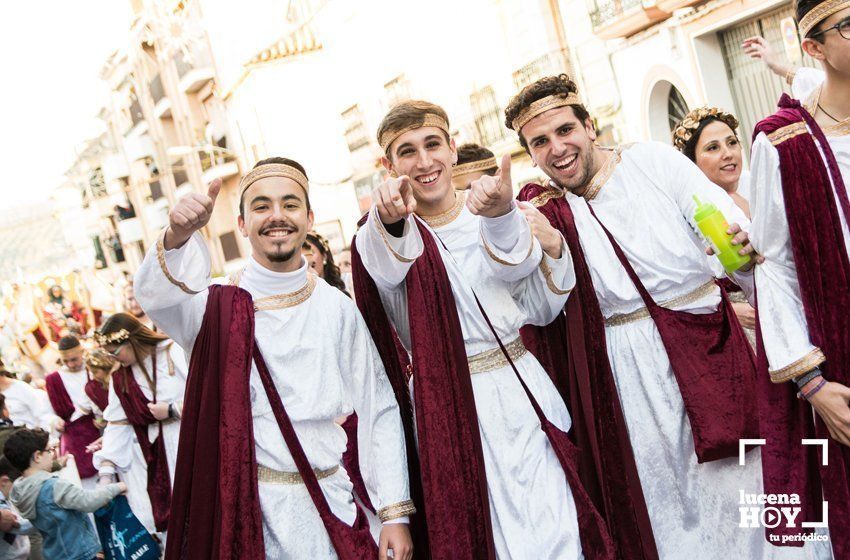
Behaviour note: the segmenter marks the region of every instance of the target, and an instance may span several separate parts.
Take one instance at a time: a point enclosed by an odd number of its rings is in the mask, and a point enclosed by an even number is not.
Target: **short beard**
[[[293,249],[287,252],[279,253],[267,253],[266,256],[269,261],[275,263],[283,263],[288,261],[292,259],[296,252],[295,247]]]
[[[570,185],[562,184],[556,180],[553,180],[560,188],[571,192],[575,191],[579,191],[583,192],[589,185],[594,175],[593,171],[594,153],[594,144],[591,142],[579,157],[580,161],[582,165],[581,169],[582,175],[580,178],[576,178],[576,181],[581,181],[580,184],[576,184]]]

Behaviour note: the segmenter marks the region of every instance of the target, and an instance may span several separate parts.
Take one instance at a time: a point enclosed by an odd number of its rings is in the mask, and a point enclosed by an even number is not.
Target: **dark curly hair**
[[[283,164],[294,168],[301,172],[305,177],[309,179],[303,166],[294,160],[283,157],[270,157],[256,162],[253,168],[256,168],[262,165],[271,164]],[[244,217],[244,194],[243,192],[239,202],[239,216]],[[308,212],[311,210],[309,194],[306,194],[306,207]]]
[[[495,157],[495,154],[487,148],[474,143],[465,143],[457,148],[457,152],[458,156],[457,165],[461,165],[467,163],[480,161]],[[484,172],[490,174],[495,172],[497,168],[495,167]]]
[[[329,284],[350,296],[346,290],[345,284],[341,277],[340,270],[333,260],[333,256],[324,238],[320,238],[315,232],[308,232],[306,238],[306,242],[317,248],[322,255],[324,263],[323,268],[323,279]]]
[[[33,456],[35,452],[42,452],[46,451],[48,447],[49,435],[46,431],[39,429],[33,429],[21,428],[11,434],[7,440],[3,449],[3,453],[13,467],[23,472],[30,467]]]
[[[511,99],[505,110],[505,124],[509,129],[513,129],[513,122],[522,111],[535,101],[553,95],[564,97],[571,93],[577,93],[577,87],[574,81],[566,74],[558,74],[560,75],[543,77],[525,87]],[[590,118],[588,111],[583,105],[571,105],[577,118],[583,122]],[[520,131],[516,131],[522,146],[528,151],[528,145]]]

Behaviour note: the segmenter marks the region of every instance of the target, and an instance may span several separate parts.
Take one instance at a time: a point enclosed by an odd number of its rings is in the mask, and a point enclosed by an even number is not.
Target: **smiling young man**
[[[850,182],[850,0],[800,0],[795,8],[803,50],[822,64],[826,77],[824,83],[799,101],[782,96],[778,112],[757,125],[752,154],[752,243],[767,260],[756,272],[760,333],[766,359],[759,374],[761,419],[764,439],[764,473],[767,492],[803,495],[805,520],[827,520],[835,558],[850,558],[850,392],[850,228],[850,203],[847,186]],[[820,438],[828,442],[822,461],[800,443],[805,438]],[[800,528],[782,525],[773,531],[786,544],[798,544],[789,537],[799,536]],[[821,512],[821,499],[830,505]]]
[[[541,218],[526,217],[513,199],[509,156],[504,157],[499,175],[475,179],[467,193],[456,192],[452,184],[452,167],[458,157],[444,109],[424,101],[406,101],[394,107],[382,120],[377,136],[385,153],[382,161],[390,176],[372,193],[375,203],[352,244],[356,297],[387,365],[397,360],[396,347],[390,342],[392,326],[412,361],[406,377],[398,366],[386,365],[397,393],[409,378],[431,557],[476,560],[610,558],[610,543],[599,518],[576,477],[565,432],[570,428],[570,416],[552,381],[519,339],[519,328],[528,323],[545,326],[560,312],[574,283],[571,257],[560,235]]]
[[[170,224],[135,276],[136,297],[145,312],[191,355],[171,513],[167,558],[232,558],[385,560],[390,549],[397,559],[410,560],[412,552],[407,516],[415,512],[409,499],[405,445],[396,401],[365,324],[350,299],[311,272],[301,250],[313,222],[306,173],[299,163],[281,157],[261,161],[241,180],[238,226],[253,248],[246,267],[226,280],[227,286],[210,285],[210,260],[202,237],[197,232],[209,222],[221,183],[215,180],[206,195],[194,193],[181,200],[170,213]],[[361,498],[372,503],[383,523],[379,547],[370,533],[368,520],[352,497],[352,482],[341,461],[348,441],[338,422],[356,411],[359,420],[356,434],[360,469],[367,494]]]
[[[738,439],[758,436],[754,399],[754,365],[748,344],[726,298],[716,284],[696,229],[694,196],[716,205],[727,218],[743,253],[752,252],[740,227],[750,225],[741,211],[721,188],[711,183],[692,162],[669,146],[650,142],[612,149],[597,146],[594,127],[571,79],[562,75],[542,78],[517,94],[506,108],[506,124],[515,130],[534,163],[551,179],[546,185],[526,185],[519,198],[532,201],[565,237],[575,262],[577,288],[567,305],[566,324],[537,331],[553,347],[569,345],[571,361],[560,364],[560,372],[567,373],[576,439],[587,452],[583,472],[602,507],[622,557],[672,559],[707,550],[712,558],[736,557],[763,558],[768,548],[760,531],[739,529],[739,491],[758,493],[762,487],[758,452],[748,453],[746,466],[738,466]],[[735,275],[739,284],[752,284],[751,271]]]

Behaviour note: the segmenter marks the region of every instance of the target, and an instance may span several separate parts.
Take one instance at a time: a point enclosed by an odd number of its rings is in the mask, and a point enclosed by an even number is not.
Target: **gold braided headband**
[[[240,198],[249,187],[255,182],[261,179],[269,177],[279,177],[288,178],[294,181],[304,189],[305,193],[309,192],[308,180],[304,174],[297,169],[288,165],[277,163],[270,163],[256,167],[243,177],[240,182],[239,191]]]
[[[104,346],[108,344],[119,344],[129,340],[130,334],[128,330],[123,328],[118,331],[107,335],[100,332],[95,332],[94,339],[99,346]]]
[[[565,96],[557,95],[550,95],[535,101],[528,105],[511,123],[511,128],[518,133],[522,127],[535,117],[551,109],[573,105],[581,105],[582,103],[578,95],[571,92]]]
[[[329,254],[330,252],[329,244],[326,238],[319,233],[315,231],[309,231],[308,236],[314,237],[319,244],[320,244],[321,248],[325,254]]]
[[[86,365],[90,368],[105,370],[110,371],[117,360],[104,350],[98,348],[86,353],[85,358]]]
[[[455,177],[474,172],[488,170],[499,167],[495,157],[491,157],[487,159],[469,162],[455,166],[453,170],[453,176]]]
[[[441,116],[431,113],[427,113],[421,124],[413,125],[394,131],[385,131],[381,136],[379,140],[382,150],[386,153],[392,143],[404,133],[424,127],[435,127],[441,129],[448,135],[450,135],[448,123]]]
[[[810,31],[820,23],[829,17],[845,8],[850,7],[850,0],[827,0],[817,6],[806,14],[799,23],[798,28],[801,37],[805,38]]]
[[[700,107],[688,113],[685,117],[674,129],[672,135],[672,140],[675,147],[680,151],[684,151],[686,145],[702,122],[705,118],[713,117],[729,126],[734,132],[739,125],[738,120],[733,115],[715,107]]]

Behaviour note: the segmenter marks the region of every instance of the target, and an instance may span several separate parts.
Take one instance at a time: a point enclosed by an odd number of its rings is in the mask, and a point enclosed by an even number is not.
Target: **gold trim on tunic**
[[[156,257],[163,274],[169,282],[176,286],[189,295],[195,295],[201,292],[193,290],[184,283],[178,280],[172,275],[168,269],[166,262],[164,244],[164,240],[167,229],[167,227],[159,237],[156,244]]]
[[[800,20],[798,28],[802,39],[815,27],[820,23],[832,15],[850,6],[850,0],[828,0],[820,4],[810,11]]]
[[[565,191],[557,189],[550,186],[539,195],[531,199],[530,198],[530,203],[536,207],[544,206],[549,201],[553,199],[559,198],[563,198],[565,195]]]
[[[496,348],[473,355],[467,358],[469,365],[469,369],[471,374],[483,373],[500,369],[509,365],[509,362],[500,348]],[[507,344],[505,348],[512,361],[516,361],[526,354],[527,350],[524,345],[521,339],[517,339]]]
[[[292,472],[278,471],[260,464],[258,464],[257,470],[259,482],[275,484],[293,485],[304,484],[303,476],[298,472]],[[335,474],[339,469],[339,464],[324,470],[314,469],[313,470],[317,479],[320,480],[327,478]]]
[[[417,215],[433,229],[447,225],[457,219],[460,215],[464,206],[466,198],[466,195],[461,193],[456,193],[454,205],[447,211],[431,216]]]
[[[826,359],[820,348],[816,347],[801,358],[780,369],[769,371],[772,383],[782,383],[809,372],[816,367],[823,363]]]
[[[492,260],[502,265],[511,267],[520,265],[528,259],[532,253],[534,245],[534,237],[529,225],[529,235],[530,239],[529,244],[529,248],[525,256],[521,261],[514,263],[504,260],[495,254],[488,243],[482,231],[480,231],[480,238],[487,254]]]
[[[850,134],[850,117],[830,125],[820,127],[825,136],[844,136]],[[815,115],[819,105],[819,101],[822,90],[822,86],[818,86],[810,95],[804,104],[807,111],[813,116]],[[783,137],[783,140],[788,139]]]
[[[296,306],[307,300],[312,294],[317,284],[316,278],[314,274],[308,272],[307,277],[307,281],[303,287],[294,292],[274,295],[261,298],[254,300],[253,305],[255,311],[267,311],[284,309]]]
[[[717,286],[714,280],[709,281],[690,292],[659,304],[662,307],[669,309],[674,309],[694,302],[715,292]],[[630,313],[614,315],[605,319],[605,326],[607,327],[624,325],[642,320],[650,317],[649,309],[644,306]]]
[[[385,246],[396,260],[403,263],[411,263],[416,259],[406,257],[397,252],[392,246],[389,241],[387,232],[385,226],[381,220],[376,210],[372,217],[376,222],[376,226],[383,241]]]
[[[377,511],[377,515],[381,522],[385,522],[411,515],[417,512],[412,500],[407,500],[405,501],[390,505],[382,508]]]
[[[808,130],[805,122],[802,121],[795,123],[778,129],[772,133],[768,135],[768,138],[772,144],[772,145],[777,146],[785,141],[800,135],[808,133]]]
[[[571,92],[565,96],[557,95],[550,95],[537,100],[530,104],[518,114],[511,124],[511,128],[519,134],[522,127],[535,117],[551,109],[582,104],[581,100],[577,94]]]
[[[621,160],[621,156],[622,148],[618,146],[612,149],[606,148],[602,148],[613,151],[608,159],[592,178],[586,190],[582,195],[585,200],[590,201],[596,197],[604,184],[610,179],[614,172],[617,165]]]
[[[570,293],[571,289],[564,290],[558,287],[553,278],[553,274],[551,268],[547,262],[545,253],[541,261],[539,267],[545,279],[548,289],[556,295],[565,295]],[[561,247],[562,251],[562,258],[563,256],[563,252],[568,250],[562,236],[562,243]]]

